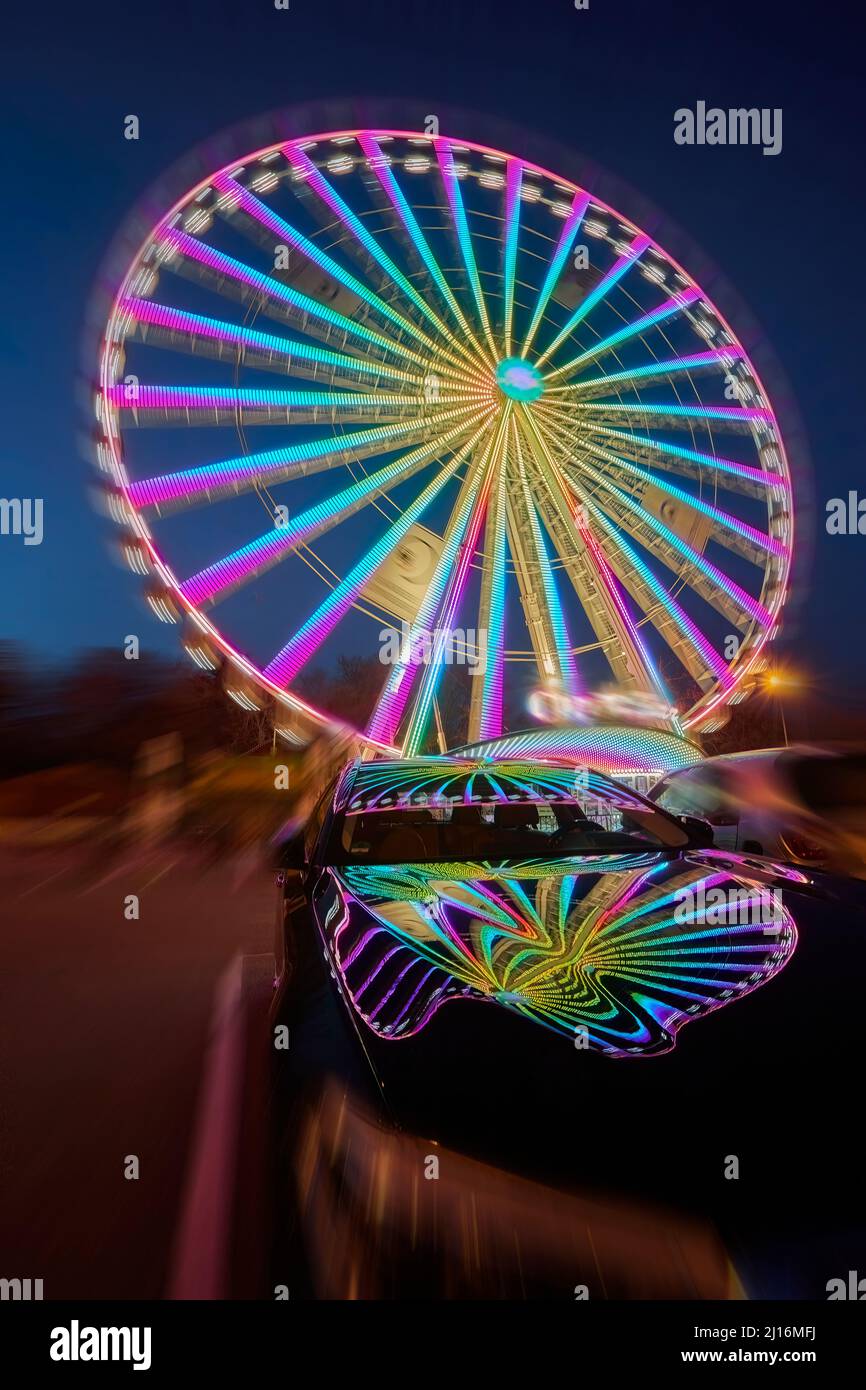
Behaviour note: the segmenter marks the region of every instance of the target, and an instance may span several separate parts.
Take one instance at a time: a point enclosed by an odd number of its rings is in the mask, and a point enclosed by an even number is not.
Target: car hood
[[[707,850],[675,858],[649,853],[493,863],[362,865],[327,869],[314,895],[313,906],[344,995],[353,1011],[382,1039],[402,1040],[421,1030],[444,1004],[457,999],[486,1001],[572,1038],[575,1046],[615,1056],[649,1056],[670,1051],[683,1024],[731,1004],[761,986],[788,963],[798,939],[785,892],[806,879],[795,870]]]

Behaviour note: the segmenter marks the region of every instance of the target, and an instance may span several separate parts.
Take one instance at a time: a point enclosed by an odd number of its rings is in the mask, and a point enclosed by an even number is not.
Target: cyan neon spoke
[[[399,660],[392,668],[366,730],[371,738],[378,740],[377,729],[389,729],[391,733],[388,742],[393,742],[399,728],[417,669],[414,653],[419,641],[427,637],[435,625],[435,620],[453,575],[469,525],[479,506],[479,487],[492,476],[488,464],[496,439],[491,438],[478,461],[465,479],[446,532],[443,548],[427,590],[411,628],[409,641]]]
[[[159,239],[172,247],[188,259],[258,291],[276,301],[284,303],[332,326],[351,337],[356,337],[374,344],[393,355],[426,366],[427,359],[404,344],[398,342],[336,311],[314,299],[230,256],[218,251],[177,228],[167,227],[160,232]]]
[[[227,386],[171,386],[138,384],[133,388],[122,382],[107,388],[106,397],[115,407],[138,411],[159,410],[207,411],[220,410],[253,410],[271,407],[300,410],[318,408],[342,411],[411,408],[422,410],[428,403],[424,394],[370,393],[350,390],[330,391],[272,388],[239,388]],[[480,405],[483,393],[456,389],[441,394],[439,398],[443,405],[459,402]]]
[[[617,529],[588,497],[585,502],[596,521],[629,562],[629,566],[639,574],[651,590],[654,596],[670,615],[681,632],[691,643],[720,684],[727,689],[733,682],[733,678],[724,662],[705,635]]]
[[[616,486],[610,478],[584,461],[580,464],[581,469],[661,537],[723,592],[729,595],[742,610],[763,626],[770,626],[772,621],[768,611],[758,600],[744,590],[650,511],[644,508],[638,499]],[[616,457],[587,445],[586,447],[610,463]]]
[[[358,138],[361,146],[383,189],[397,212],[410,239],[468,343],[480,354],[481,349],[464,314],[445,277],[391,168],[386,161],[374,136],[362,132]]]
[[[452,150],[448,141],[440,136],[434,142],[444,188],[451,212],[455,230],[478,314],[486,341],[495,361],[498,355],[492,333],[475,257],[474,250]]]
[[[315,365],[338,367],[361,374],[379,376],[417,386],[423,385],[423,377],[379,360],[359,357],[333,351],[295,339],[180,310],[144,299],[129,297],[121,301],[121,309],[134,317],[137,322],[188,335],[192,339],[200,337],[235,346],[240,349],[249,349],[286,358],[290,367],[292,359]]]
[[[506,517],[506,471],[508,458],[507,452],[500,465],[486,519],[485,560],[486,569],[482,582],[483,599],[480,622],[486,629],[486,664],[482,679],[481,705],[477,738],[482,739],[499,737],[503,730],[506,560],[507,556]]]
[[[305,476],[311,471],[310,464],[323,467],[355,448],[365,448],[381,444],[384,448],[420,430],[418,418],[411,420],[326,438],[240,456],[190,469],[183,470],[128,484],[127,493],[133,505],[145,507],[162,503],[188,500],[216,489],[228,487],[252,486],[259,481],[275,481],[277,474]],[[442,426],[459,419],[468,419],[472,408],[464,408],[430,413],[429,425]]]
[[[618,388],[633,382],[680,373],[722,368],[727,369],[729,364],[743,357],[742,350],[731,346],[721,350],[713,349],[686,356],[660,361],[654,361],[643,366],[631,368],[616,373],[583,379],[565,386],[548,387],[546,393],[550,397],[568,398],[591,389],[597,394],[606,393],[604,388]]]
[[[295,169],[301,172],[306,182],[348,229],[367,252],[403,292],[423,317],[437,329],[446,344],[471,359],[471,353],[451,331],[398,267],[382,246],[304,151],[292,143],[283,147],[284,154]]]
[[[773,473],[728,459],[687,448],[679,445],[626,431],[595,424],[592,428],[592,434],[622,441],[638,449],[646,449],[660,456],[657,467],[664,468],[665,458],[678,459],[705,467],[714,473],[725,474],[764,486],[777,488],[783,491],[790,491],[789,480],[780,474]],[[719,485],[724,487],[724,477],[720,477]]]
[[[533,547],[538,567],[556,649],[559,676],[565,690],[574,694],[579,690],[580,685],[565,616],[552,570],[539,518],[535,500],[528,479],[525,464],[518,444],[517,450],[519,483],[523,491],[528,518],[533,540]]]
[[[520,227],[520,197],[522,182],[522,166],[518,160],[510,160],[507,166],[505,208],[505,233],[503,274],[505,355],[510,357],[512,353],[512,332],[515,280]]]
[[[787,554],[787,548],[782,541],[764,533],[674,484],[666,477],[663,482],[649,470],[629,461],[610,451],[587,441],[582,447],[612,466],[619,472],[625,472],[657,487],[662,485],[666,492],[682,501],[695,510],[710,518],[716,524],[737,534],[764,552],[780,556]]]
[[[274,233],[283,242],[297,251],[365,302],[376,314],[394,324],[411,338],[423,343],[428,350],[435,349],[435,345],[417,325],[387,303],[359,279],[341,266],[336,260],[278,214],[236,180],[220,173],[214,180],[214,185],[221,193],[231,194],[231,200],[258,223]]]
[[[549,374],[551,378],[568,374],[580,369],[587,363],[594,360],[682,311],[701,297],[700,290],[689,288],[669,298],[661,305],[615,332],[601,339],[592,346]]]
[[[431,660],[424,671],[403,744],[403,756],[410,757],[418,753],[426,732],[432,703],[441,680],[444,652],[451,635],[458,610],[463,599],[470,568],[476,549],[482,525],[487,514],[492,486],[500,468],[502,451],[509,427],[511,408],[506,407],[501,417],[488,462],[484,463],[484,472],[476,505],[468,524],[466,534],[450,579],[442,612],[437,621],[438,629]]]
[[[523,358],[527,357],[532,343],[575,240],[590,200],[590,194],[581,191],[575,193],[571,209],[563,225],[558,244],[548,269],[538,297],[528,331],[520,354]]]
[[[617,632],[617,620],[626,631],[626,644],[631,643],[631,661],[641,674],[645,689],[653,689],[666,705],[673,709],[673,701],[631,617],[626,601],[621,594],[619,582],[608,564],[587,520],[587,510],[571,507],[571,498],[576,495],[579,503],[584,497],[564,474],[552,454],[532,411],[525,411],[524,420],[558,489],[573,516],[574,523],[587,551],[588,558],[595,567],[596,590],[606,601],[607,611],[613,620],[613,631]],[[676,716],[670,718],[678,728]],[[624,645],[624,652],[628,652],[628,645]],[[570,445],[567,438],[563,446]]]
[[[226,590],[259,575],[292,552],[302,543],[306,544],[344,520],[398,483],[404,482],[420,469],[429,465],[473,424],[478,424],[476,420],[455,428],[431,443],[411,451],[385,467],[365,476],[328,498],[303,511],[284,525],[272,529],[194,575],[180,586],[185,599],[197,604],[223,597]]]
[[[264,670],[265,676],[276,684],[287,687],[356,601],[363,587],[453,476],[483,431],[483,427],[432,480],[396,521],[337,585]]]
[[[594,416],[643,415],[662,417],[674,420],[697,420],[725,422],[737,428],[749,426],[756,423],[767,425],[773,422],[772,413],[765,408],[734,406],[706,405],[682,405],[663,402],[626,404],[591,402],[579,406],[590,422]]]
[[[627,562],[628,568],[642,579],[665,612],[671,617],[677,627],[699,655],[705,667],[726,690],[733,682],[733,677],[726,665],[702,631],[665,587],[637,552],[589,496],[585,492],[581,500],[596,523],[596,529],[604,533]],[[652,614],[646,614],[652,619]]]
[[[632,618],[624,597],[622,589],[589,525],[580,515],[577,519],[578,528],[594,564],[599,581],[603,586],[609,602],[617,611],[642,661],[644,672],[649,675],[651,685],[662,702],[671,709],[675,708],[671,695]],[[682,735],[683,729],[678,715],[671,715],[671,722],[675,731]],[[578,494],[579,503],[583,504],[583,494]]]
[[[638,234],[626,252],[620,255],[596,286],[573,312],[566,323],[543,353],[536,360],[536,367],[545,362],[572,333],[575,327],[584,320],[594,307],[607,296],[619,281],[634,264],[651,243],[651,239],[643,234]]]

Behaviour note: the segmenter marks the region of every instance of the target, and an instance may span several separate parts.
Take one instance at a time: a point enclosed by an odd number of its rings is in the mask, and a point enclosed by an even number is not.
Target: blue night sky
[[[89,505],[90,469],[82,454],[82,332],[98,270],[117,227],[154,181],[184,154],[230,125],[276,108],[329,99],[400,101],[409,125],[446,106],[475,110],[581,152],[650,199],[706,253],[750,307],[790,382],[811,446],[816,523],[803,515],[804,597],[786,638],[798,664],[819,673],[827,690],[861,685],[866,671],[858,609],[866,558],[866,537],[826,536],[824,502],[863,485],[861,295],[857,251],[864,223],[861,62],[854,6],[849,15],[758,0],[749,5],[673,5],[661,0],[592,0],[587,12],[576,12],[571,0],[442,0],[436,5],[414,0],[292,0],[288,12],[274,10],[272,0],[144,0],[132,7],[96,3],[68,6],[48,2],[5,18],[6,59],[0,105],[4,126],[3,318],[0,336],[4,397],[1,495],[44,497],[45,543],[28,548],[16,537],[0,538],[1,637],[22,641],[55,660],[85,646],[116,646],[133,630],[153,649],[176,652],[176,633],[155,623],[141,606],[140,583],[109,557],[110,527]],[[723,107],[782,107],[785,143],[779,157],[764,157],[758,148],[684,148],[673,143],[674,110],[700,101]],[[141,117],[140,141],[122,139],[126,113]]]

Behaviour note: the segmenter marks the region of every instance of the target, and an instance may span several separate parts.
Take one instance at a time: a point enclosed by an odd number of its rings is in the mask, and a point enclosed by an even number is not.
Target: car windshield
[[[407,764],[363,764],[351,789],[346,806],[335,822],[326,856],[331,863],[401,863],[560,857],[681,848],[689,840],[683,829],[632,791],[587,770],[543,764]]]

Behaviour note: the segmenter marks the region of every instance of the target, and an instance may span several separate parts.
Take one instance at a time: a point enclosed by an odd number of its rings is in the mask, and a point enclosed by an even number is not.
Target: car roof
[[[753,765],[765,764],[770,765],[783,761],[787,763],[800,758],[826,758],[836,756],[832,750],[804,744],[795,744],[788,747],[764,748],[713,755],[687,767],[673,770],[660,780],[667,781],[692,773],[699,776],[702,770],[711,770],[717,767],[735,767],[745,764]]]

